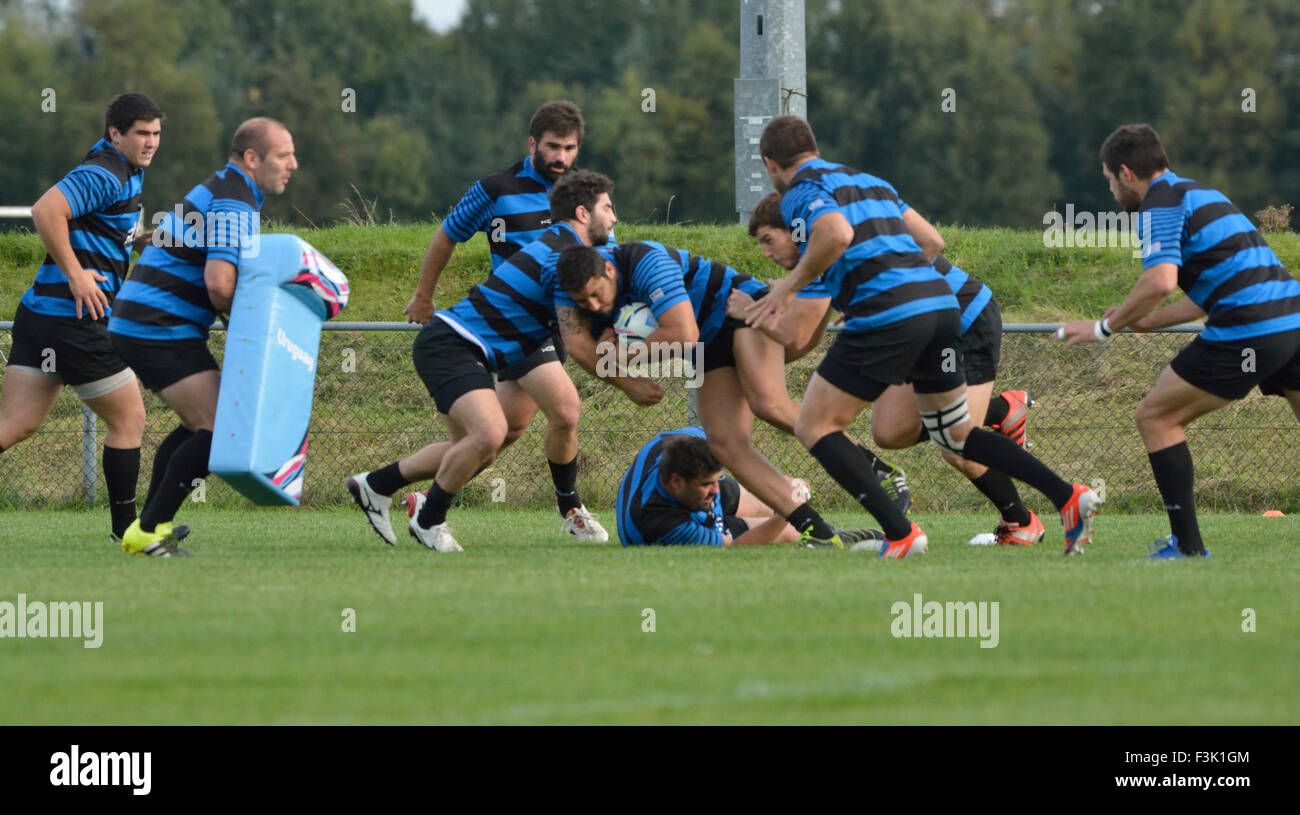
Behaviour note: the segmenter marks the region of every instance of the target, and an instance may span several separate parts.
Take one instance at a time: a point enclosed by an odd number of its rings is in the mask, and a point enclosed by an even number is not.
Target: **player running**
[[[143,174],[159,148],[163,113],[152,99],[138,92],[115,96],[106,108],[104,137],[94,144],[82,162],[42,195],[32,208],[33,223],[47,251],[32,286],[23,294],[14,318],[13,343],[0,391],[0,453],[32,436],[44,422],[65,384],[108,425],[102,460],[110,508],[112,540],[117,543],[136,517],[136,494],[145,411],[134,373],[113,348],[106,329],[115,298],[126,277],[132,248],[142,249],[150,235],[136,235],[142,211]]]
[[[475,182],[438,228],[423,261],[415,294],[404,310],[411,322],[426,323],[434,313],[433,294],[440,276],[458,244],[468,241],[479,231],[488,237],[492,272],[553,224],[548,195],[557,181],[573,168],[586,127],[579,108],[570,101],[553,101],[540,106],[529,121],[528,155],[512,166]],[[583,505],[577,490],[576,424],[580,401],[575,386],[564,370],[565,351],[557,334],[523,359],[502,368],[496,375],[496,392],[507,421],[506,447],[521,437],[540,408],[548,421],[543,443],[554,485],[558,511],[564,521],[562,530],[581,540],[606,541],[609,535]]]
[[[398,541],[390,523],[391,496],[405,485],[430,477],[435,480],[426,494],[416,494],[415,513],[407,527],[411,535],[428,548],[442,552],[463,551],[445,520],[452,500],[477,473],[491,464],[506,442],[508,422],[492,375],[530,356],[549,341],[555,321],[556,259],[564,248],[604,243],[617,219],[610,196],[614,184],[607,176],[585,171],[566,173],[551,193],[551,208],[555,223],[493,272],[485,283],[474,286],[463,300],[446,310],[439,310],[418,334],[413,347],[413,362],[451,435],[451,441],[431,444],[411,455],[376,470],[349,478],[348,489],[379,537],[393,546]],[[574,444],[559,457],[548,446],[548,457],[575,463],[564,478],[576,478],[578,408],[575,402],[573,413],[565,419],[566,432],[552,435],[548,422],[548,440]],[[658,401],[663,391],[649,379],[619,381],[634,401]],[[540,367],[525,374],[519,383],[525,388],[546,375]],[[568,515],[591,518],[584,506]],[[563,486],[576,497],[576,484]]]
[[[916,403],[931,440],[942,449],[1025,481],[1044,493],[1060,511],[1065,534],[1065,554],[1079,551],[1092,535],[1092,517],[1102,500],[1084,484],[1069,484],[1006,436],[972,426],[961,357],[961,314],[950,286],[931,264],[944,245],[936,230],[913,209],[904,206],[892,186],[883,180],[821,159],[809,124],[795,116],[779,116],[768,123],[760,140],[760,152],[776,190],[782,193],[782,216],[787,228],[799,223],[808,231],[808,240],[799,244],[801,258],[789,276],[773,284],[769,295],[749,306],[749,325],[779,325],[783,313],[800,287],[822,275],[837,308],[845,314],[845,326],[812,377],[796,423],[796,436],[834,479],[880,522],[888,540],[880,555],[897,558],[924,551],[929,541],[920,527],[898,511],[881,488],[861,450],[845,432],[850,423],[891,385],[913,383]],[[926,253],[913,235],[922,235]]]
[[[1002,321],[1000,311],[988,287],[938,254],[933,261],[934,270],[943,276],[957,299],[961,315],[961,353],[966,373],[968,401],[972,424],[989,426],[1015,440],[1022,448],[1026,446],[1026,416],[1031,403],[1025,391],[1009,390],[994,397],[992,391],[1000,357]],[[999,545],[1031,545],[1041,540],[1046,531],[1034,512],[1026,508],[1014,483],[1005,475],[940,448],[943,458],[972,482],[1000,512],[1001,520],[993,536]],[[871,424],[874,443],[886,449],[904,449],[930,440],[917,409],[912,385],[890,385],[872,406]],[[774,192],[764,197],[753,211],[748,226],[749,234],[757,239],[765,256],[788,271],[796,268],[801,254],[781,215],[781,194]],[[889,469],[864,447],[888,494]],[[742,295],[733,295],[732,308],[742,310],[750,304]]]
[[[123,534],[123,549],[129,553],[165,556],[190,554],[177,546],[180,527],[173,528],[173,518],[195,485],[207,475],[220,379],[219,367],[207,347],[209,329],[218,313],[228,313],[235,291],[241,252],[253,246],[260,227],[260,211],[266,195],[283,193],[297,165],[292,137],[284,125],[272,119],[259,117],[244,121],[233,135],[228,164],[196,187],[165,217],[118,296],[107,328],[114,347],[149,389],[153,391],[176,413],[181,423],[161,442],[155,455],[153,480],[140,517]]]
[[[1192,421],[1242,398],[1258,385],[1263,394],[1284,396],[1300,419],[1300,282],[1290,275],[1252,224],[1221,192],[1173,173],[1159,136],[1148,124],[1123,125],[1107,137],[1100,151],[1101,166],[1115,200],[1128,211],[1150,216],[1137,219],[1145,270],[1125,300],[1097,321],[1070,321],[1057,333],[1069,347],[1081,342],[1101,342],[1126,326],[1142,332],[1208,317],[1202,332],[1170,361],[1138,408],[1136,419],[1170,523],[1171,534],[1153,543],[1151,559],[1208,558],[1196,516],[1193,465],[1185,431]],[[1178,287],[1187,295],[1177,303],[1152,311]]]

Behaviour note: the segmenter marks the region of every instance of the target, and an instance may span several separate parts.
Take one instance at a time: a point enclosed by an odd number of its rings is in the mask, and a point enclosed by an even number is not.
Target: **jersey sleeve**
[[[1182,262],[1181,241],[1187,217],[1184,207],[1180,201],[1177,205],[1157,207],[1141,210],[1138,219],[1138,229],[1143,258],[1143,268],[1148,269],[1160,263],[1172,263],[1181,268]]]
[[[205,215],[204,230],[208,260],[225,260],[238,267],[242,249],[251,248],[255,237],[260,229],[260,214],[254,207],[243,201],[224,198],[214,200]]]
[[[475,232],[487,230],[490,224],[493,203],[480,182],[476,181],[467,191],[442,223],[444,231],[454,242],[463,243],[472,238]]]
[[[782,198],[781,207],[783,219],[792,232],[799,233],[801,224],[805,244],[817,219],[831,212],[838,212],[839,208],[834,197],[826,190],[819,185],[810,181],[804,181],[790,188]]]
[[[684,509],[663,512],[656,520],[653,536],[647,534],[647,540],[652,540],[659,544],[672,545],[691,545],[722,546],[725,542],[722,532],[716,524],[710,525],[697,520],[691,513]]]
[[[64,195],[70,205],[72,218],[78,218],[102,208],[116,201],[123,184],[109,171],[101,167],[90,164],[82,164],[70,171],[55,185]]]
[[[628,267],[632,268],[628,287],[633,294],[633,299],[641,300],[649,304],[653,315],[657,319],[670,308],[682,302],[689,302],[689,296],[686,291],[680,265],[662,250],[642,244],[625,244],[628,250],[622,268],[626,275]]]

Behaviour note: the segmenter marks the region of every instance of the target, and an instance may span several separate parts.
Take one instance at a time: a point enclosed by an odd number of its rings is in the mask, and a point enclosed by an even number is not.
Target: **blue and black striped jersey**
[[[992,292],[983,282],[951,263],[940,253],[933,262],[934,269],[943,276],[957,299],[961,315],[961,333],[965,333],[992,299]]]
[[[1141,206],[1138,226],[1146,270],[1162,262],[1178,265],[1178,286],[1208,315],[1201,337],[1209,341],[1232,341],[1300,328],[1300,282],[1291,276],[1250,221],[1220,192],[1167,170],[1152,181]]]
[[[801,164],[781,202],[783,220],[792,230],[798,221],[810,236],[817,219],[831,212],[839,212],[853,228],[853,242],[821,277],[831,294],[833,305],[845,314],[845,332],[871,331],[920,314],[958,307],[951,289],[926,258],[901,219],[906,206],[888,181],[815,157]],[[798,243],[801,254],[806,251],[807,240]]]
[[[147,340],[205,339],[215,316],[204,278],[204,268],[209,259],[225,260],[238,267],[242,253],[256,250],[260,228],[260,211],[264,195],[252,179],[231,162],[191,190],[179,204],[164,217],[129,278],[120,291],[108,331]]]
[[[440,318],[482,350],[491,369],[495,371],[521,360],[546,342],[554,331],[556,322],[555,309],[559,294],[556,282],[556,266],[559,255],[566,248],[583,245],[576,232],[564,222],[546,229],[539,239],[531,242],[495,269],[484,283],[475,285],[464,299],[449,309],[436,311],[435,317]]]
[[[482,231],[488,236],[491,263],[493,270],[526,245],[538,239],[551,223],[548,195],[553,185],[536,171],[529,156],[505,170],[478,180],[470,187],[443,222],[442,226],[447,235],[460,244],[467,241],[477,232]]]
[[[639,296],[639,292],[648,290],[652,295],[655,289],[644,283],[637,287],[634,275],[630,277],[622,272],[623,264],[635,257],[638,261],[654,254],[640,249],[624,249],[621,256],[616,250],[640,244],[666,253],[680,271],[684,290],[693,307],[699,332],[699,342],[706,345],[715,338],[726,322],[727,298],[735,288],[755,297],[768,288],[764,282],[717,261],[693,255],[686,250],[666,246],[656,241],[639,241],[612,247],[599,247],[600,251],[620,268],[620,294],[614,311],[609,315],[593,315],[593,327],[599,329],[606,323],[612,322],[621,307],[635,301],[650,302],[647,296]],[[656,317],[670,306],[682,301],[678,296],[656,311],[652,308]],[[559,302],[568,305],[577,305],[565,294]]]
[[[102,139],[94,144],[82,162],[54,185],[64,194],[72,211],[68,224],[70,245],[82,269],[101,273],[108,279],[96,282],[112,303],[126,276],[130,257],[130,249],[142,211],[143,168],[132,169],[126,159],[109,141]],[[51,316],[76,317],[76,306],[66,276],[48,253],[36,273],[34,284],[22,295],[21,304],[32,312]]]
[[[659,465],[665,440],[673,436],[688,435],[705,438],[703,428],[690,426],[679,429],[660,433],[641,449],[621,480],[616,499],[617,528],[623,546],[658,544],[704,545],[724,546],[724,514],[722,493],[716,495],[712,511],[691,511],[666,492],[660,483]]]

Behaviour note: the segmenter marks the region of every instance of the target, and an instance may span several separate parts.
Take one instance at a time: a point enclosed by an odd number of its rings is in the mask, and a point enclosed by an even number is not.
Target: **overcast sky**
[[[416,15],[429,23],[431,27],[440,32],[445,32],[451,28],[458,22],[466,4],[466,0],[414,0]]]

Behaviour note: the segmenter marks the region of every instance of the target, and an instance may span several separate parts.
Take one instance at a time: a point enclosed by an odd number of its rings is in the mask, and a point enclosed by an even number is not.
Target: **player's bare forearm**
[[[228,313],[231,307],[237,279],[237,268],[227,260],[211,259],[206,262],[204,269],[204,279],[210,301],[215,310],[220,313]]]
[[[438,281],[457,245],[446,233],[440,224],[427,250],[421,265],[420,275],[414,294],[403,312],[409,321],[422,324],[432,317],[434,310],[433,296]]]
[[[844,252],[852,242],[853,234],[852,227],[841,213],[835,212],[822,217],[814,224],[810,234],[807,249],[787,278],[792,291],[800,290],[826,271]]]
[[[427,250],[421,265],[420,276],[416,289],[416,293],[426,297],[432,299],[438,280],[455,250],[457,244],[448,235],[440,224]]]
[[[699,336],[699,332],[691,302],[681,302],[664,311],[658,318],[658,327],[646,338],[645,343],[659,343],[661,348],[677,348],[689,350],[688,345],[696,342]]]
[[[1188,297],[1184,296],[1181,300],[1157,310],[1130,324],[1135,331],[1148,331],[1196,321],[1206,316],[1205,312]]]
[[[598,350],[598,343],[591,335],[590,320],[580,309],[564,306],[556,306],[556,312],[560,335],[566,352],[587,372],[596,377]]]
[[[927,260],[932,262],[945,249],[945,243],[935,227],[931,224],[912,207],[903,212],[902,219],[909,232],[920,247]]]
[[[1155,309],[1173,292],[1177,285],[1177,266],[1171,263],[1160,263],[1145,271],[1124,301],[1110,313],[1106,320],[1111,331],[1118,331],[1145,317]]]

